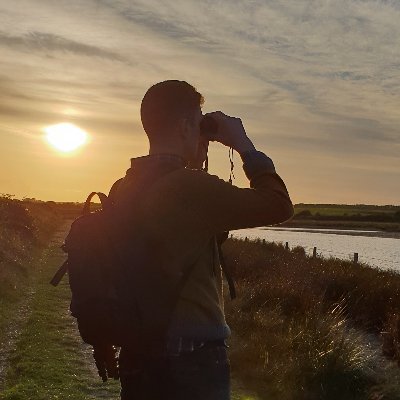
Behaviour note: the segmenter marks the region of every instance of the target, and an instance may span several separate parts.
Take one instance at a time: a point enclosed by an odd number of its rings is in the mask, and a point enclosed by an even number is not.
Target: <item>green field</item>
[[[389,205],[385,206],[367,205],[341,205],[331,204],[333,205],[325,204],[297,204],[294,206],[295,214],[308,210],[314,216],[318,214],[322,216],[349,216],[360,215],[362,216],[379,215],[383,214],[388,215],[392,215],[400,211],[400,206],[395,206]]]
[[[351,205],[319,204],[298,204],[294,205],[295,215],[290,221],[285,223],[284,226],[293,227],[316,228],[349,229],[379,230],[389,232],[400,232],[400,206]]]

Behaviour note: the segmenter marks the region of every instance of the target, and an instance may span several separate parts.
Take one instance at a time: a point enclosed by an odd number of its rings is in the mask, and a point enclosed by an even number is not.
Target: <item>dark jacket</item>
[[[255,150],[241,154],[244,171],[250,182],[250,188],[239,188],[215,176],[200,170],[188,169],[183,159],[175,155],[155,155],[133,158],[131,167],[124,178],[112,190],[115,203],[125,210],[125,221],[136,226],[151,243],[150,247],[158,270],[170,282],[178,281],[187,267],[191,266],[192,270],[181,293],[170,323],[168,333],[169,337],[185,337],[209,340],[226,338],[230,332],[224,318],[221,270],[217,252],[215,235],[225,231],[276,224],[286,221],[293,216],[293,207],[284,183],[275,170],[273,163],[264,153]],[[143,296],[158,296],[151,288],[144,288]]]

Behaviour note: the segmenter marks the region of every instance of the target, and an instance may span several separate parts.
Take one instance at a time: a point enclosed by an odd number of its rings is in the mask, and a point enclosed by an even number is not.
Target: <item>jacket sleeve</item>
[[[212,234],[224,231],[278,224],[290,219],[293,215],[293,206],[284,182],[276,172],[272,160],[262,152],[256,150],[252,150],[241,154],[244,171],[250,182],[250,188],[240,188],[229,183],[216,176],[199,171],[199,178],[196,187],[192,188],[195,195],[193,199],[198,220],[202,220],[205,227]]]

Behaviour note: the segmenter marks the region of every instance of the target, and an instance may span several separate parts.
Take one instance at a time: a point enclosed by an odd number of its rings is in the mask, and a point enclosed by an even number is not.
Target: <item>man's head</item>
[[[201,107],[204,101],[203,96],[192,86],[185,81],[171,80],[167,80],[156,84],[149,88],[142,101],[141,108],[141,118],[144,129],[149,139],[150,144],[150,148],[157,152],[164,152],[173,151],[182,155],[185,159],[190,160],[196,156],[200,133],[200,123],[202,116]]]

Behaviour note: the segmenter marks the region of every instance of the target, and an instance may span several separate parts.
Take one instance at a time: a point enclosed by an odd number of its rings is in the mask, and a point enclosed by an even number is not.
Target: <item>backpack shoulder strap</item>
[[[90,204],[92,199],[96,194],[99,198],[103,209],[107,209],[110,207],[110,203],[108,198],[104,193],[100,192],[93,192],[91,193],[90,193],[86,200],[82,211],[82,215],[86,215],[90,213]]]
[[[49,283],[55,287],[59,284],[61,280],[66,273],[68,269],[68,260],[66,260],[59,268]]]
[[[217,246],[219,258],[221,266],[221,268],[224,274],[228,284],[231,300],[235,299],[237,297],[236,292],[235,284],[231,274],[231,272],[225,261],[222,250],[221,245],[221,243],[217,241]]]

